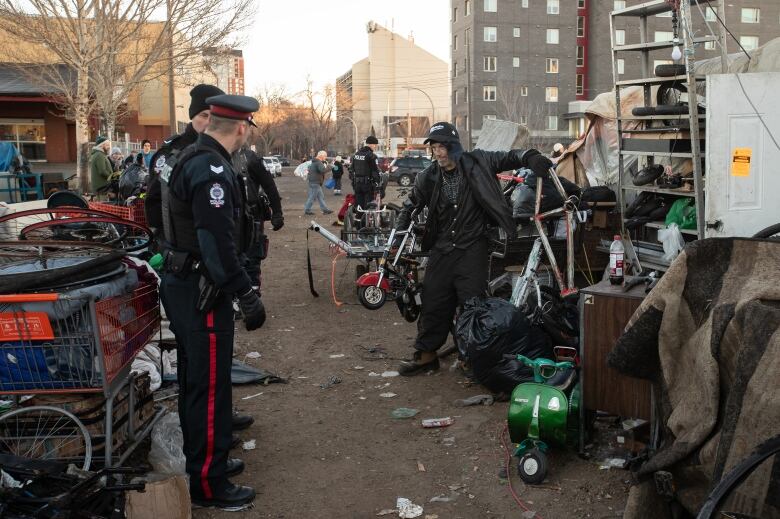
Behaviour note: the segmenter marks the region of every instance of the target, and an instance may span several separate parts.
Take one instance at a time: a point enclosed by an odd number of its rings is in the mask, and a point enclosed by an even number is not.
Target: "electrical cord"
[[[506,437],[508,433],[508,424],[504,423],[499,436],[500,441],[505,453],[505,459],[504,463],[505,467],[506,475],[508,482],[508,487],[514,500],[524,512],[530,512],[534,513],[533,519],[543,519],[540,515],[530,509],[526,503],[520,499],[515,490],[512,483],[512,479],[510,475],[511,453],[506,440]]]

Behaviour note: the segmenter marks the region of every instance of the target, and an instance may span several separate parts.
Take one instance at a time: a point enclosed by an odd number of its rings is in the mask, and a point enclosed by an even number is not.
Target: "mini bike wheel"
[[[92,445],[89,433],[81,421],[69,411],[51,406],[33,406],[14,410],[0,416],[0,452],[31,459],[59,460],[74,463],[83,470],[89,470],[92,457]]]
[[[537,448],[528,451],[522,456],[518,462],[518,473],[520,477],[525,483],[534,485],[543,483],[548,469],[548,462],[545,454]]]
[[[367,309],[374,310],[381,308],[385,303],[387,299],[387,293],[382,289],[373,285],[371,286],[361,286],[358,290],[358,297],[362,305]]]

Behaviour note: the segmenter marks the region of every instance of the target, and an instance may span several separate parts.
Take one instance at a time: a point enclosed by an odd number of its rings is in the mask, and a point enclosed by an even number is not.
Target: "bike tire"
[[[148,247],[151,241],[151,231],[145,226],[135,222],[114,217],[104,217],[78,217],[38,222],[24,227],[20,232],[19,236],[21,240],[31,239],[44,241],[53,236],[62,238],[70,236],[75,237],[75,241],[81,240],[77,233],[85,233],[89,231],[100,231],[107,238],[103,241],[97,243],[105,243],[117,249],[121,249],[127,252],[137,251]],[[80,229],[74,226],[83,225]]]
[[[655,66],[655,73],[656,77],[669,77],[685,75],[687,73],[686,66],[681,64],[663,64]]]
[[[761,230],[754,234],[753,238],[761,239],[780,240],[780,223],[777,223]]]

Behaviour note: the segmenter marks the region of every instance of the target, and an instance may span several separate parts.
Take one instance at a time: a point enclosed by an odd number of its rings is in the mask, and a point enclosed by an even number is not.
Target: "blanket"
[[[780,391],[778,383],[780,367],[780,242],[733,238],[701,240],[688,245],[632,317],[608,359],[610,365],[624,374],[653,381],[656,398],[656,415],[660,421],[662,442],[659,449],[638,471],[640,485],[631,490],[625,518],[660,517],[648,490],[654,472],[664,470],[673,473],[677,489],[677,500],[694,515],[714,486],[759,444],[780,431]],[[764,462],[731,496],[723,509],[764,518],[780,517],[780,462],[773,457]]]

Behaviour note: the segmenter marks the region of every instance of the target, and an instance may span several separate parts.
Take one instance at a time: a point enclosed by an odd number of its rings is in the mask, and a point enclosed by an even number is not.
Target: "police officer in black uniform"
[[[375,136],[369,136],[366,140],[366,145],[358,150],[353,156],[350,167],[350,180],[352,181],[356,207],[367,209],[369,204],[373,201],[374,194],[381,184],[380,173],[375,152],[379,142]]]
[[[179,153],[187,147],[195,142],[199,134],[205,131],[209,122],[210,108],[205,99],[225,93],[216,86],[205,84],[199,84],[190,91],[191,100],[189,111],[190,122],[183,133],[174,135],[167,139],[151,158],[145,202],[145,213],[148,225],[152,230],[157,241],[161,241],[163,228],[159,175],[165,165],[168,158]]]
[[[266,258],[268,245],[265,233],[264,223],[269,220],[274,231],[280,230],[285,225],[280,196],[272,174],[268,171],[260,157],[248,147],[244,146],[232,155],[234,170],[243,178],[246,190],[247,209],[254,226],[255,240],[259,245],[246,253],[244,267],[252,282],[253,287],[259,292],[261,281],[261,261]]]
[[[205,99],[211,111],[208,127],[189,148],[167,161],[160,175],[163,226],[165,242],[164,267],[161,286],[161,297],[177,341],[186,352],[185,363],[179,362],[181,384],[179,392],[186,469],[190,479],[190,493],[193,504],[235,510],[249,506],[255,497],[254,488],[233,485],[228,478],[243,471],[243,462],[227,458],[231,440],[231,365],[234,333],[232,303],[234,296],[238,298],[247,331],[263,326],[266,316],[262,302],[240,262],[239,255],[253,245],[246,242],[249,224],[245,220],[243,180],[233,172],[230,155],[246,142],[252,122],[251,114],[259,108],[257,100],[244,96],[220,95]]]

